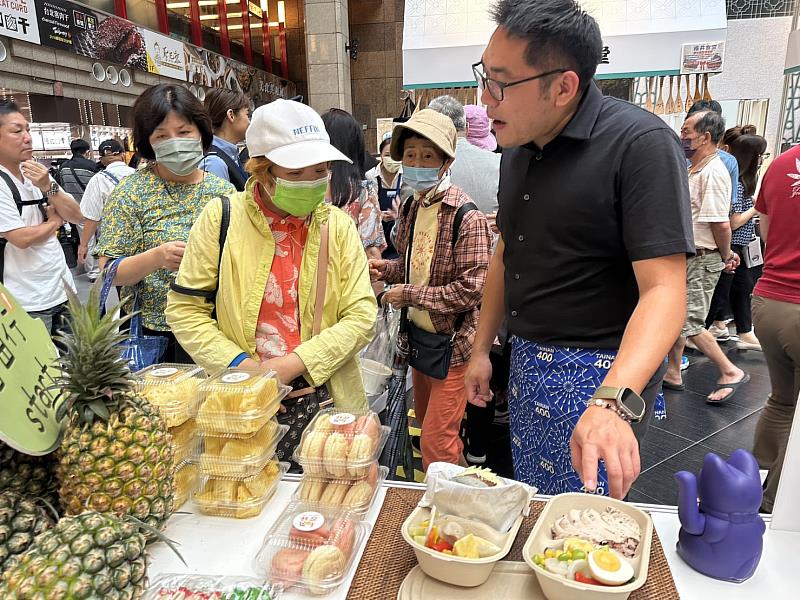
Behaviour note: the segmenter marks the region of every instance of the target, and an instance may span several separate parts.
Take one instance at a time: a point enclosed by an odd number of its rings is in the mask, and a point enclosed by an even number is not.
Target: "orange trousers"
[[[455,464],[462,462],[463,444],[459,436],[460,425],[466,409],[466,394],[464,377],[467,369],[467,364],[451,368],[445,381],[432,378],[412,368],[414,407],[417,421],[421,424],[421,448],[423,467],[426,471],[430,463],[439,461]]]

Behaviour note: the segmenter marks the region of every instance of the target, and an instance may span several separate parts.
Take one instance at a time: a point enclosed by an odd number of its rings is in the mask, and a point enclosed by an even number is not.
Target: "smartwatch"
[[[645,415],[646,407],[645,403],[642,397],[631,389],[626,387],[599,386],[589,402],[590,405],[595,404],[600,405],[604,400],[616,402],[616,411],[620,417],[629,422],[633,423],[637,423],[641,421]]]

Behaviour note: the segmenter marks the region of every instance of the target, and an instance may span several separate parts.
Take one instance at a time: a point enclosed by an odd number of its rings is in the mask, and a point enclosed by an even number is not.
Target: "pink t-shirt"
[[[796,146],[775,159],[764,177],[756,205],[757,211],[768,216],[768,228],[763,273],[754,290],[754,294],[778,301],[800,304],[800,222],[800,146]]]

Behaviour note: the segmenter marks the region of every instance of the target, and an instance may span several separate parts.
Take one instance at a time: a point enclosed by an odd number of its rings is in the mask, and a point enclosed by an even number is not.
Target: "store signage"
[[[39,44],[40,39],[38,22],[36,16],[36,12],[33,0],[0,0],[0,35],[4,35],[12,38],[18,39],[36,44]]]
[[[60,427],[55,414],[60,395],[54,389],[55,380],[61,373],[55,366],[57,352],[44,323],[39,319],[31,318],[22,308],[4,286],[0,284],[0,396],[3,400],[3,417],[0,421],[0,439],[17,449],[30,454],[40,455],[52,451],[58,443]]]
[[[184,46],[182,42],[140,27],[139,31],[143,38],[146,51],[147,71],[151,73],[185,81],[187,76],[186,69]]]
[[[717,42],[693,43],[682,45],[681,58],[681,74],[694,74],[715,73],[722,72],[724,59],[725,41],[719,41]]]

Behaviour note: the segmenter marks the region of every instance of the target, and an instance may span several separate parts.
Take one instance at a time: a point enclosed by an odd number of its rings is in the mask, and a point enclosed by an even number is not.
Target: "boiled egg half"
[[[588,564],[591,577],[604,584],[616,586],[625,584],[633,578],[634,572],[632,565],[616,551],[610,548],[602,548],[591,552],[588,556]]]

